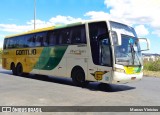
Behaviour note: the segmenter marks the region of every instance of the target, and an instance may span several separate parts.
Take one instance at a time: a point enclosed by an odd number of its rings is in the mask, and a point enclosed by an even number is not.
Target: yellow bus
[[[141,51],[148,50],[149,48],[149,42],[147,38],[138,38],[134,28],[124,24],[108,20],[94,20],[90,21],[81,22],[59,26],[55,26],[31,31],[24,33],[19,34],[5,37],[4,42],[2,60],[2,67],[8,70],[12,70],[13,75],[17,75],[20,76],[26,73],[38,74],[43,75],[72,78],[74,83],[79,86],[85,86],[88,82],[92,81],[110,84],[111,83],[125,83],[134,81],[141,80],[143,76],[143,67],[142,56]],[[140,41],[144,41],[146,45],[145,49],[140,49]]]

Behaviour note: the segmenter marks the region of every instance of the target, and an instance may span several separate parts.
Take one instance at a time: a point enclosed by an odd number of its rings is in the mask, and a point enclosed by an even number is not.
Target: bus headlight
[[[125,70],[123,69],[118,68],[114,68],[114,71],[122,73],[125,73]]]

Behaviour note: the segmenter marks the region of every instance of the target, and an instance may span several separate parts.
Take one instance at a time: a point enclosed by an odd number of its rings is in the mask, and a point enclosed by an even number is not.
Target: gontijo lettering
[[[32,49],[30,50],[16,50],[16,55],[36,55],[36,49]]]

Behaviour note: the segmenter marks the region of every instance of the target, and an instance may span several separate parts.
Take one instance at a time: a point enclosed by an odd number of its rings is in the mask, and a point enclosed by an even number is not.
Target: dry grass
[[[143,73],[144,71],[144,76],[151,77],[159,77],[160,79],[160,71],[152,71],[144,70]]]

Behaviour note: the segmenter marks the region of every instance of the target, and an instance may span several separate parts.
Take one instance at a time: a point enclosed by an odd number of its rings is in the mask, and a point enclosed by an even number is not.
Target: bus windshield
[[[111,21],[110,20],[110,24],[111,30],[115,31],[119,31],[117,32],[121,33],[122,45],[120,46],[115,46],[114,48],[116,64],[118,64],[128,66],[141,66],[142,64],[142,58],[141,51],[139,43],[137,39],[137,35],[134,29],[134,28],[131,27],[127,25]]]
[[[115,52],[116,64],[118,64],[128,66],[141,66],[142,64],[142,58],[141,58],[142,56],[140,52],[140,48],[139,43],[135,37],[133,37],[129,36],[125,35],[120,36],[122,37],[122,45],[120,46],[115,46]]]

